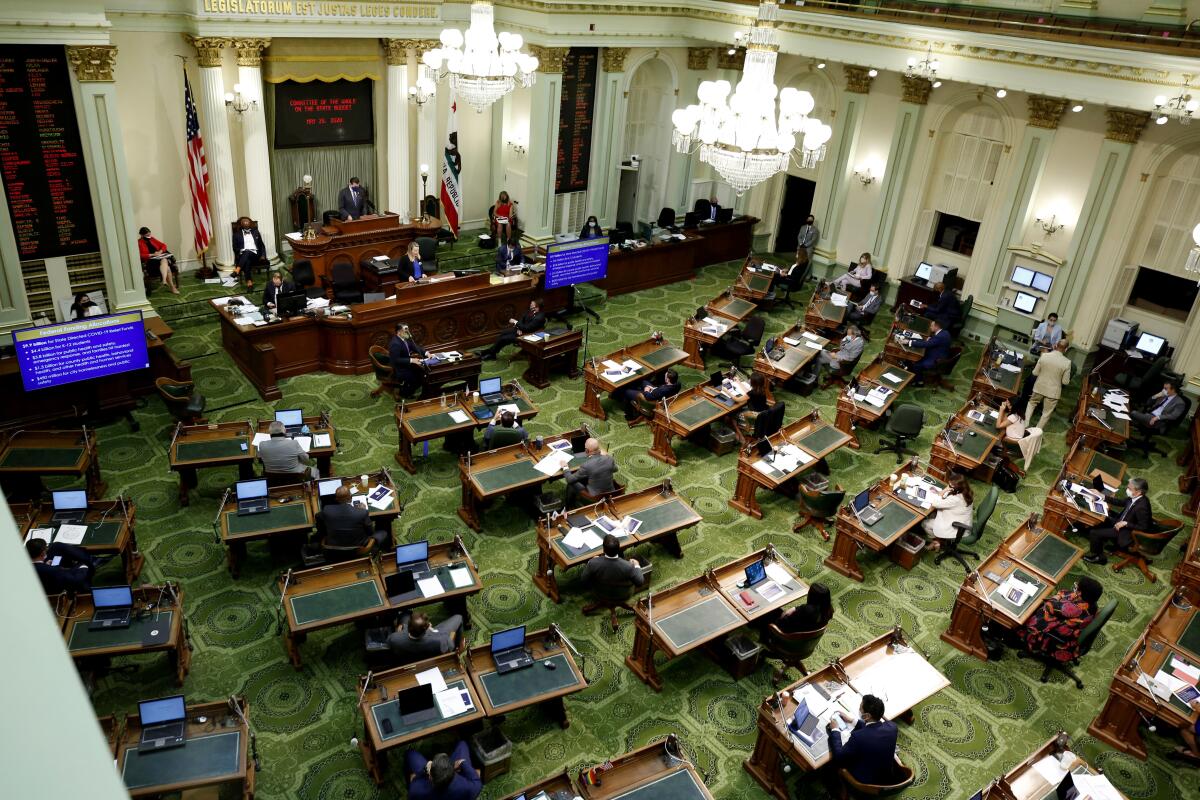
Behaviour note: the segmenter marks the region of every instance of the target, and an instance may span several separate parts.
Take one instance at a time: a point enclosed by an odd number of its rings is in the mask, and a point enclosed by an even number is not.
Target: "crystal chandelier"
[[[523,41],[521,35],[503,32],[497,35],[494,30],[494,10],[490,0],[475,0],[471,7],[471,23],[465,33],[453,28],[444,29],[440,36],[441,47],[426,51],[422,62],[436,73],[439,80],[448,76],[450,85],[456,96],[466,101],[480,112],[514,89],[518,80],[523,88],[532,85],[539,59],[520,51]]]
[[[1168,98],[1163,95],[1155,96],[1154,101],[1154,110],[1153,114],[1155,123],[1159,125],[1166,124],[1171,118],[1176,119],[1183,125],[1189,125],[1193,115],[1200,107],[1200,102],[1192,98],[1188,84],[1192,76],[1186,76],[1178,95]]]
[[[680,153],[698,152],[701,161],[710,164],[739,195],[761,182],[787,169],[792,159],[801,168],[810,168],[823,160],[832,130],[818,119],[807,116],[815,106],[810,92],[785,87],[781,92],[774,83],[778,47],[775,30],[778,2],[765,0],[759,4],[757,21],[746,37],[747,47],[742,78],[734,89],[727,80],[701,82],[698,91],[699,102],[673,112],[673,144]],[[776,118],[776,97],[780,109]]]
[[[1185,263],[1185,271],[1200,273],[1200,223],[1192,230],[1192,236],[1194,245],[1190,250]]]
[[[930,82],[933,89],[941,86],[941,82],[937,77],[937,72],[940,67],[940,61],[932,56],[932,48],[930,44],[924,58],[920,59],[911,55],[907,60],[906,76],[923,79]]]

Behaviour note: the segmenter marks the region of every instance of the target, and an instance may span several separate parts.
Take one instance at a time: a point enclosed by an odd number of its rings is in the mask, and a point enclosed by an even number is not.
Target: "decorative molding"
[[[221,67],[221,48],[232,45],[230,39],[216,37],[204,37],[186,36],[187,40],[197,50],[199,67]]]
[[[850,65],[843,65],[842,69],[847,82],[846,91],[854,93],[869,94],[874,78],[871,77],[869,68]]]
[[[407,66],[407,51],[412,45],[410,40],[400,39],[381,39],[384,49],[385,61],[388,66]]]
[[[688,69],[701,71],[708,70],[711,56],[716,48],[710,47],[687,47],[688,59],[687,63]]]
[[[1107,123],[1106,128],[1106,139],[1122,143],[1133,144],[1137,143],[1143,130],[1150,120],[1150,112],[1134,111],[1116,108],[1106,108]]]
[[[1029,118],[1027,123],[1029,126],[1055,130],[1058,126],[1068,103],[1065,99],[1038,95],[1028,95],[1027,100],[1027,106]]]
[[[742,71],[744,66],[746,51],[741,48],[735,48],[732,56],[727,49],[717,49],[717,69],[726,70]]]
[[[902,101],[918,105],[927,105],[932,89],[932,82],[927,79],[915,76],[901,75],[902,87]]]
[[[1061,267],[1066,263],[1065,259],[1057,257],[1045,251],[1042,245],[1036,243],[1032,243],[1028,245],[1015,245],[1005,248],[1008,252],[1029,258],[1036,261],[1057,267]]]
[[[114,82],[113,72],[117,53],[117,47],[112,45],[98,45],[96,46],[67,46],[67,53],[68,62],[74,71],[78,82]]]
[[[262,53],[270,44],[270,38],[237,38],[232,40],[232,44],[236,51],[238,66],[253,67],[262,67]]]
[[[625,62],[631,48],[623,47],[606,47],[601,50],[602,67],[603,71],[610,73],[619,73],[625,71]]]
[[[441,44],[439,40],[435,39],[413,39],[408,41],[408,46],[415,49],[418,60],[428,51],[439,48]]]
[[[536,45],[529,45],[530,52],[538,58],[539,62],[538,70],[545,73],[560,74],[564,71],[564,64],[569,48],[561,47],[544,47]]]

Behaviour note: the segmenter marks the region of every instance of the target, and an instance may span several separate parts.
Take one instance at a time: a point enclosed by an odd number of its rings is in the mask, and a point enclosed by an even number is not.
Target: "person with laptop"
[[[397,622],[395,631],[388,636],[387,643],[391,653],[397,657],[399,663],[406,664],[438,656],[456,650],[460,641],[460,634],[463,622],[461,615],[452,615],[434,627],[425,613],[419,610],[414,612],[402,614]]]
[[[925,350],[925,355],[910,368],[917,374],[919,382],[923,382],[923,372],[932,368],[941,360],[949,356],[952,340],[949,332],[943,329],[942,323],[937,319],[932,319],[929,327],[930,335],[926,338],[913,338],[908,341],[908,346]]]
[[[483,434],[483,450],[491,449],[491,442],[495,431],[497,427],[515,430],[519,432],[521,441],[528,441],[528,433],[523,427],[514,413],[510,410],[505,410],[498,416],[493,416]]]
[[[538,331],[545,327],[546,317],[543,311],[543,299],[535,298],[530,301],[528,309],[520,319],[509,319],[510,327],[501,332],[496,342],[490,347],[481,353],[481,358],[485,360],[494,360],[502,349],[515,343],[519,336]]]
[[[320,477],[316,465],[310,465],[310,458],[301,445],[287,434],[287,428],[283,421],[275,420],[268,425],[269,439],[261,442],[257,447],[257,452],[265,473],[292,473],[314,479]]]
[[[1042,414],[1036,427],[1045,430],[1046,425],[1061,397],[1062,387],[1068,385],[1071,379],[1071,360],[1064,354],[1069,346],[1066,339],[1059,339],[1048,352],[1043,352],[1033,368],[1032,373],[1035,379],[1025,413],[1025,420],[1031,420],[1039,405],[1042,405]]]
[[[580,493],[585,491],[593,497],[614,490],[613,476],[616,470],[615,462],[612,456],[601,452],[600,444],[596,438],[590,436],[584,443],[585,459],[581,465],[565,474],[566,485],[565,508],[573,508],[578,505]]]
[[[1147,403],[1144,411],[1131,411],[1130,416],[1135,425],[1152,434],[1160,433],[1169,425],[1182,417],[1186,408],[1183,398],[1179,397],[1178,389],[1173,381],[1165,381],[1162,390],[1151,397]]]
[[[75,545],[59,542],[48,545],[45,539],[34,538],[26,542],[25,548],[46,594],[89,592],[91,588],[92,578],[98,563],[86,550]]]
[[[892,783],[896,772],[896,747],[898,731],[894,722],[884,719],[885,703],[879,697],[869,694],[863,696],[860,708],[860,717],[857,721],[851,720],[843,711],[834,712],[847,724],[853,723],[853,728],[848,740],[843,743],[840,733],[836,733],[832,719],[827,725],[830,754],[837,767],[847,769],[854,779],[864,784],[884,785]]]
[[[927,499],[935,513],[921,522],[926,535],[933,538],[929,550],[940,550],[942,540],[954,540],[958,533],[954,526],[955,522],[971,525],[973,520],[973,494],[968,481],[961,473],[952,470],[947,479],[947,484],[941,492],[928,492]]]
[[[422,360],[427,357],[426,351],[414,341],[409,326],[402,323],[396,323],[394,335],[388,345],[389,360],[394,372],[394,378],[400,385],[400,395],[410,396],[421,388],[424,382],[426,373]]]
[[[623,388],[614,393],[614,397],[624,405],[626,420],[631,422],[643,418],[652,418],[654,413],[654,405],[661,400],[672,397],[679,392],[681,387],[676,369],[667,369],[662,375],[662,381],[647,380],[638,385]]]
[[[350,488],[343,485],[334,492],[334,502],[321,510],[316,517],[316,526],[319,540],[323,546],[343,548],[360,547],[360,554],[368,553],[374,548],[385,549],[389,546],[390,530],[377,530],[373,525],[367,508],[351,504]]]
[[[459,740],[450,753],[438,753],[430,760],[413,748],[405,752],[405,770],[408,786],[408,800],[474,800],[482,792],[482,780],[472,763],[467,742]]]
[[[280,296],[292,293],[295,289],[291,282],[285,282],[281,272],[277,271],[273,271],[269,281],[264,289],[262,306],[272,310],[277,308]]]

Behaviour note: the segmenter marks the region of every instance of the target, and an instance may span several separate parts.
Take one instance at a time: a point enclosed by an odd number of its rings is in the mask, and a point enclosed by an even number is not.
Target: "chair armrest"
[[[956,530],[964,531],[970,531],[972,526],[965,523],[956,521],[952,523],[952,527]]]

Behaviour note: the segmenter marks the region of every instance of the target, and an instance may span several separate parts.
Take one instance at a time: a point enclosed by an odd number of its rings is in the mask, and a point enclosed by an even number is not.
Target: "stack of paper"
[[[1063,768],[1058,757],[1051,755],[1047,755],[1032,765],[1034,769],[1050,786],[1057,787],[1062,780],[1066,775],[1068,770]]]
[[[790,346],[796,346],[800,344],[800,340],[790,337],[785,337],[782,338],[784,343]]]
[[[455,588],[462,588],[470,586],[474,583],[470,570],[466,567],[457,567],[450,570],[448,574]]]
[[[1016,606],[1023,606],[1026,601],[1038,591],[1038,587],[1034,584],[1022,581],[1016,577],[1015,573],[1010,575],[999,588],[1000,595]]]
[[[331,434],[325,433],[314,434],[312,442],[313,446],[319,449],[327,448],[332,446],[332,441]]]
[[[829,299],[831,303],[836,307],[844,307],[847,305],[848,299],[847,295],[836,293],[832,293]]]
[[[256,447],[261,444],[261,443],[270,439],[270,433],[260,433],[255,434],[252,439],[252,444]]]
[[[518,415],[520,411],[519,407],[514,403],[505,403],[496,407],[494,416],[499,417],[506,411],[511,411],[514,415]]]
[[[790,585],[792,581],[791,576],[786,569],[776,562],[772,562],[765,564],[765,571],[768,577],[770,578],[782,587],[786,587]]]
[[[425,598],[431,598],[443,594],[445,591],[437,575],[417,580],[418,587]]]
[[[776,468],[760,458],[751,465],[762,474],[772,477],[776,474]]]
[[[435,667],[417,673],[416,678],[418,685],[430,685],[434,693],[438,693],[446,690],[447,686],[439,668]]]
[[[462,696],[467,693],[458,687],[446,689],[435,693],[434,697],[441,715],[443,719],[453,717],[470,711],[474,707]]]
[[[368,499],[368,504],[374,508],[380,510],[384,510],[390,507],[393,494],[392,490],[386,487],[381,486],[371,493]]]
[[[327,308],[330,304],[328,299],[323,297],[317,298],[307,298],[306,308],[310,309],[316,309]]]
[[[1078,791],[1078,800],[1122,800],[1122,796],[1105,775],[1093,774],[1075,774],[1071,780]]]
[[[702,329],[706,332],[718,334],[722,334],[728,329],[728,325],[718,320],[711,316],[707,316],[703,320]]]
[[[823,346],[818,342],[810,340],[805,342],[806,347],[813,349],[822,349]]]
[[[571,462],[571,453],[553,449],[553,451],[543,458],[535,465],[535,469],[545,475],[550,476],[556,475],[566,467]]]
[[[1018,366],[1005,363],[1000,364],[1000,368],[1006,371],[1016,373],[1020,373],[1022,369]]]
[[[468,422],[470,418],[468,414],[461,410],[450,411],[448,415],[453,422],[457,424],[460,424]]]
[[[808,339],[811,341],[818,341],[822,338],[811,332],[807,331],[802,331],[801,334],[804,338]]]
[[[563,543],[567,546],[573,549],[580,549],[589,550],[599,548],[602,544],[602,540],[591,527],[580,529],[581,528],[572,527],[564,538]]]
[[[890,372],[882,374],[882,378],[890,382],[895,383],[899,383],[903,381],[903,377]]]
[[[33,539],[43,539],[47,544],[51,543],[55,533],[54,528],[32,528],[27,535],[24,541],[26,543]]]

